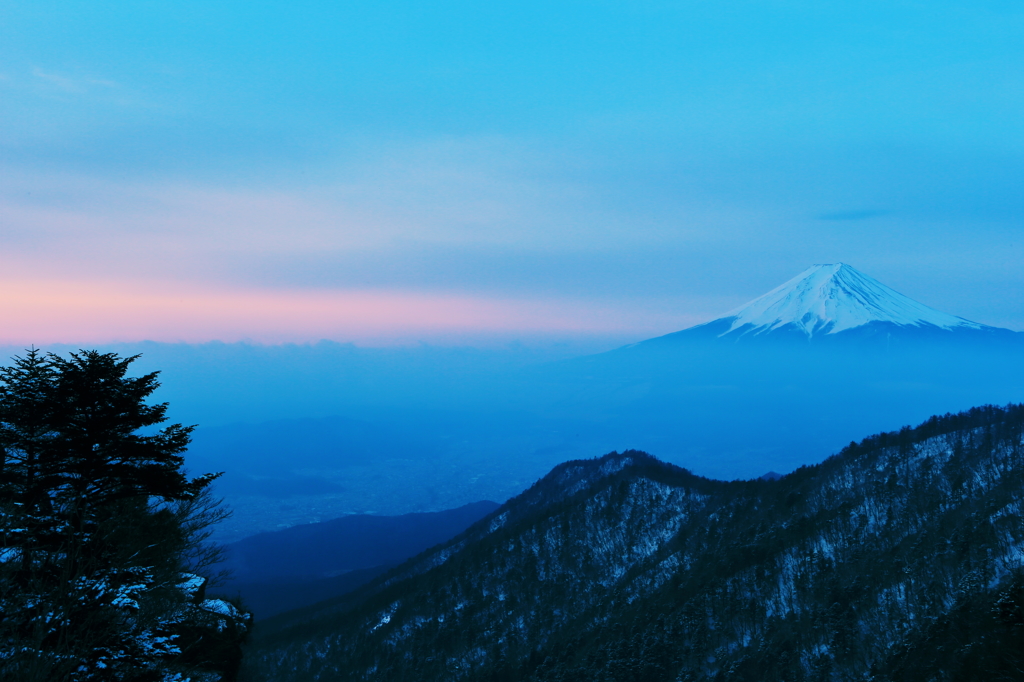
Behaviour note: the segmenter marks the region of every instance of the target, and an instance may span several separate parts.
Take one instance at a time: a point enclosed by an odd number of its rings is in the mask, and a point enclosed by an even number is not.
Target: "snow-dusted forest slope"
[[[723,482],[705,479],[636,451],[560,465],[541,481],[454,540],[420,555],[351,596],[269,621],[248,655],[250,680],[692,680],[1015,679],[1024,665],[1022,554],[1024,547],[1024,406],[987,407],[931,419],[917,427],[870,437],[816,466],[805,467],[779,480]]]

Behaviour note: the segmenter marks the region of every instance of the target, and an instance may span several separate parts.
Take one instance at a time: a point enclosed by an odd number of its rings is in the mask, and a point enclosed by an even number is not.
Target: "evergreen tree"
[[[167,403],[151,405],[145,401],[159,385],[156,373],[129,378],[128,369],[137,356],[122,358],[116,354],[85,350],[65,358],[32,350],[0,372],[0,676],[4,679],[88,680],[186,680],[190,669],[225,667],[201,654],[208,632],[244,632],[247,619],[228,604],[202,599],[205,580],[192,574],[211,558],[205,527],[224,516],[210,500],[207,487],[216,474],[189,479],[182,469],[192,427],[173,424],[155,431],[166,419]]]

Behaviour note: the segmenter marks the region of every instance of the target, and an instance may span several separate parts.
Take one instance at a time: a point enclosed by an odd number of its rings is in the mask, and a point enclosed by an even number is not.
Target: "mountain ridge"
[[[566,463],[447,545],[425,553],[367,587],[349,602],[279,621],[261,635],[250,660],[251,679],[297,680],[316,677],[344,680],[523,680],[550,682],[591,679],[653,682],[703,679],[770,680],[865,679],[915,680],[994,679],[1024,662],[1006,652],[1023,652],[1024,569],[1020,554],[1024,546],[1024,406],[1009,405],[931,418],[918,426],[868,437],[817,465],[804,467],[776,481],[713,481],[635,451]]]

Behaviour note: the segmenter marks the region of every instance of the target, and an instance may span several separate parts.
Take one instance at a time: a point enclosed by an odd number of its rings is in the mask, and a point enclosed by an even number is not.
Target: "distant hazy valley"
[[[916,303],[848,266],[816,266],[749,304],[705,324],[601,354],[563,359],[526,349],[486,350],[430,348],[362,349],[334,344],[270,347],[216,344],[195,347],[151,344],[121,350],[144,353],[142,360],[164,371],[163,395],[178,411],[171,418],[199,424],[188,462],[193,471],[227,471],[217,487],[236,513],[218,532],[232,542],[254,533],[356,513],[399,514],[445,510],[486,499],[504,502],[563,461],[636,447],[702,475],[722,479],[755,478],[769,471],[788,472],[838,451],[853,438],[918,422],[934,414],[1020,400],[1024,376],[1024,334],[967,321]]]

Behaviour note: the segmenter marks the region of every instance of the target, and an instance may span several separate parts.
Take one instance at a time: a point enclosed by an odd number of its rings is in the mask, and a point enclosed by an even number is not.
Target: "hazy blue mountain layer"
[[[219,569],[230,571],[230,576],[217,591],[230,595],[239,594],[258,619],[344,594],[404,560],[452,538],[498,507],[496,503],[484,501],[441,512],[410,514],[399,516],[354,515],[319,523],[299,525],[281,531],[262,533],[225,546],[225,557]]]
[[[512,415],[482,415],[470,420],[471,414],[396,410],[389,416],[397,422],[357,420],[340,417],[301,419],[198,429],[186,462],[193,471],[227,471],[215,486],[236,513],[217,528],[219,540],[230,543],[257,533],[354,514],[396,515],[451,509],[485,499],[505,500],[525,489],[556,461],[575,457],[582,428],[571,432],[555,420]]]
[[[725,482],[703,478],[637,451],[559,465],[541,481],[454,539],[407,562],[348,596],[267,621],[248,653],[248,680],[645,680],[1018,680],[1024,659],[1024,406],[1013,405],[933,418],[914,428],[872,436],[815,466],[803,467],[781,479]]]
[[[718,478],[750,478],[769,470],[790,471],[803,464],[816,462],[844,446],[844,434],[877,432],[979,404],[1024,400],[1024,334],[977,324],[918,304],[844,264],[814,267],[771,292],[711,322],[601,354],[558,362],[536,371],[532,379],[547,386],[536,400],[551,418],[578,419],[589,416],[595,427],[589,431],[619,445],[657,452],[667,460]]]

